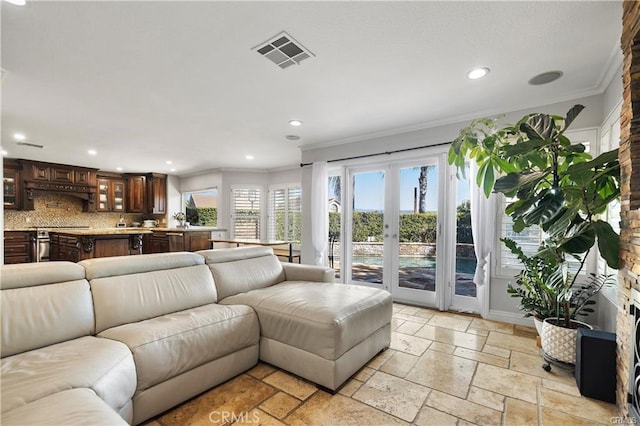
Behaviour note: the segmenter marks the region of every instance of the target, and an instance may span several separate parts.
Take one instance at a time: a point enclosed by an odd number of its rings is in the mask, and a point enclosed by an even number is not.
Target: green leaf
[[[494,187],[494,191],[502,193],[510,192],[516,190],[525,185],[536,185],[541,180],[549,173],[545,171],[537,171],[528,173],[524,172],[518,173],[510,173],[497,179]]]
[[[512,226],[513,231],[518,233],[525,229],[527,226],[523,219],[520,217],[516,218],[514,218]]]
[[[562,208],[564,201],[564,197],[561,191],[557,190],[550,190],[542,197],[538,204],[523,216],[524,221],[528,224],[537,224],[542,225],[547,223],[559,214]]]
[[[520,131],[524,132],[531,140],[537,140],[541,139],[544,140],[551,139],[557,132],[555,122],[552,117],[546,114],[531,114],[525,122],[520,125]]]
[[[563,210],[559,216],[553,221],[546,231],[550,236],[555,237],[567,231],[574,218],[577,213],[575,209],[568,209],[563,209]]]
[[[571,124],[584,108],[584,106],[579,104],[578,104],[574,106],[567,112],[567,115],[564,121],[564,127],[563,131],[567,129]]]
[[[586,253],[595,243],[596,235],[595,231],[589,222],[585,222],[579,224],[571,229],[567,238],[563,240],[562,244],[560,244],[559,249],[570,254]]]
[[[533,139],[526,141],[517,143],[513,145],[507,145],[502,148],[502,150],[507,157],[516,155],[520,155],[529,153],[534,152],[548,143],[548,141],[543,139]]]
[[[489,164],[486,168],[486,170],[483,181],[483,187],[485,196],[488,198],[490,195],[494,186],[495,180],[494,174],[494,170],[491,164]]]
[[[597,236],[598,242],[598,248],[601,256],[606,261],[608,266],[614,269],[619,269],[619,236],[613,229],[609,223],[599,220],[592,224]]]

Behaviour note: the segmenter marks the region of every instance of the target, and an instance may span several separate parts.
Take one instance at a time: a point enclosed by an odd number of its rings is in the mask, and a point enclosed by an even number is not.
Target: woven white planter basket
[[[576,358],[576,337],[578,328],[583,328],[592,329],[591,325],[575,320],[571,321],[577,328],[567,328],[554,325],[558,318],[546,318],[543,323],[541,339],[542,349],[546,355],[555,360],[570,364],[575,364]]]

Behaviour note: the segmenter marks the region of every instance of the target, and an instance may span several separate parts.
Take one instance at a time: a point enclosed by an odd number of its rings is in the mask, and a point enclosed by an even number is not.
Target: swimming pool
[[[400,257],[399,268],[423,268],[434,269],[436,266],[436,259],[432,257]],[[456,273],[474,274],[476,267],[476,259],[466,258],[456,258]],[[383,257],[379,256],[353,256],[352,262],[360,264],[382,266],[383,264]]]

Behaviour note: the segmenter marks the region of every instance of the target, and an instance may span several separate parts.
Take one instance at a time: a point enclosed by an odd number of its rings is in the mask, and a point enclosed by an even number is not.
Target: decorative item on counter
[[[172,216],[178,223],[178,227],[181,228],[185,228],[186,226],[186,216],[184,212],[177,212]]]

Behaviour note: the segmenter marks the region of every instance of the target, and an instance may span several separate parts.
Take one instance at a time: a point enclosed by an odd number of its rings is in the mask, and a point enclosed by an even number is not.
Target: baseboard
[[[517,313],[505,311],[495,310],[490,309],[488,315],[485,319],[514,324],[532,327],[534,327],[533,318],[524,318],[521,313]]]

